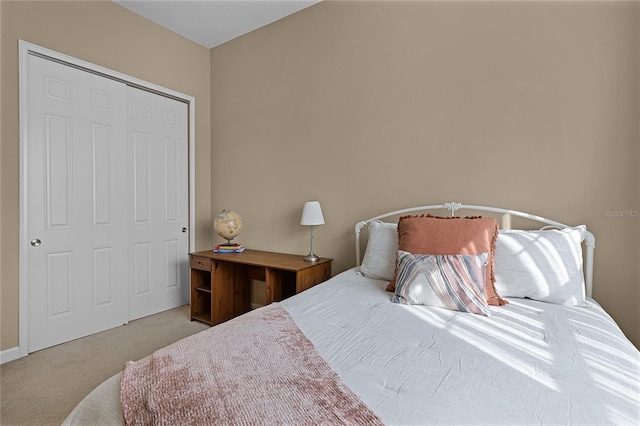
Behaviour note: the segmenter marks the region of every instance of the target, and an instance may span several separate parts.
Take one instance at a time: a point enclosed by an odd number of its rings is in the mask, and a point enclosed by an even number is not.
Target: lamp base
[[[304,261],[313,262],[315,262],[319,260],[321,258],[312,252],[311,253],[304,257]]]

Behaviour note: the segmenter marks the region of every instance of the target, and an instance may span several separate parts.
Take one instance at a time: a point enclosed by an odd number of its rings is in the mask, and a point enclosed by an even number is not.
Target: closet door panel
[[[28,269],[29,295],[28,348],[31,352],[126,323],[128,302],[127,281],[127,199],[121,195],[127,192],[126,111],[127,87],[123,84],[30,54],[28,58],[28,128],[26,153],[28,170],[27,225],[29,238]]]
[[[132,177],[131,200],[134,207],[130,213],[130,244],[133,254],[130,258],[130,279],[138,284],[130,288],[130,320],[189,303],[188,264],[188,233],[182,230],[188,228],[188,189],[187,104],[159,95],[129,87],[129,100],[128,121]],[[134,252],[145,247],[145,262],[139,263],[140,256]]]

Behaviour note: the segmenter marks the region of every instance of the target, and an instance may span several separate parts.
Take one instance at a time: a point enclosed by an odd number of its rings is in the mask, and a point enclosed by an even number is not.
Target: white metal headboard
[[[360,249],[360,232],[362,228],[368,225],[371,221],[384,219],[388,217],[407,214],[420,211],[434,210],[443,209],[450,210],[452,217],[458,209],[463,209],[485,211],[520,217],[536,221],[554,227],[562,229],[571,226],[535,215],[512,210],[492,207],[473,205],[466,205],[454,202],[450,202],[442,204],[423,206],[404,209],[382,214],[369,219],[356,223],[355,227],[356,249],[356,265],[359,266],[361,262]],[[586,292],[587,296],[591,297],[592,293],[593,277],[593,261],[595,245],[595,237],[591,232],[587,230],[585,237],[584,243],[586,247],[584,268]]]

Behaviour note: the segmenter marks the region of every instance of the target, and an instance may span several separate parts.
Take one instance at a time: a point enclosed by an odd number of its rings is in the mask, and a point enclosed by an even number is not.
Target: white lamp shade
[[[311,201],[305,203],[303,210],[300,225],[320,225],[325,224],[322,211],[319,201]]]

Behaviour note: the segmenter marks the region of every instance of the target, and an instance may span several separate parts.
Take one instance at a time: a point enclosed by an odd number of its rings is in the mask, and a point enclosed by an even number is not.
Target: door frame
[[[28,356],[29,308],[29,281],[28,260],[29,252],[27,240],[29,236],[28,221],[28,184],[28,162],[27,151],[28,129],[28,56],[32,54],[111,79],[161,95],[184,102],[188,105],[188,160],[189,246],[189,251],[193,252],[195,248],[195,98],[191,96],[85,61],[52,50],[23,40],[19,40],[19,101],[20,123],[20,202],[19,285],[19,334],[18,357]]]

